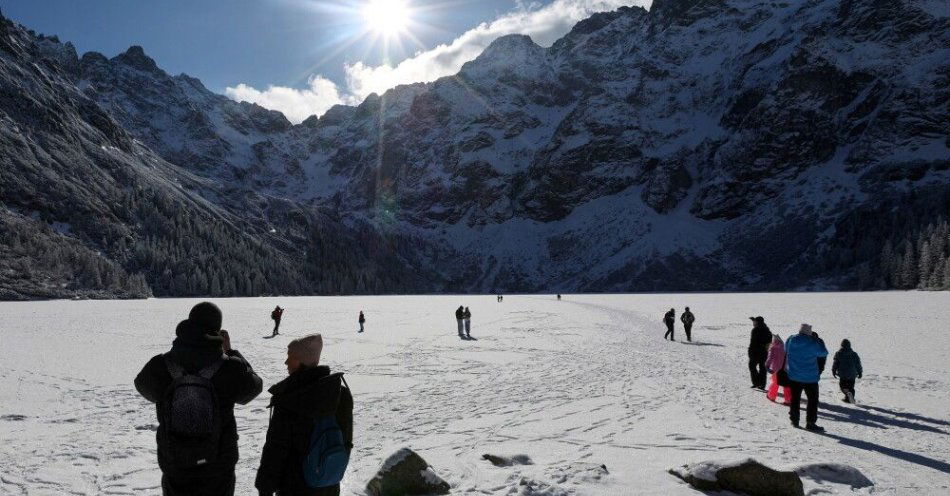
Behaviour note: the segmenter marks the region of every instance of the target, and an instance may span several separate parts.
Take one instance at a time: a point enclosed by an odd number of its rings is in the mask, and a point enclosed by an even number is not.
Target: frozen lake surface
[[[855,466],[874,482],[873,487],[855,488],[830,482],[804,481],[811,494],[950,495],[950,292],[626,295],[510,296],[498,304],[493,296],[333,297],[216,299],[234,343],[265,380],[265,389],[285,376],[285,344],[294,337],[317,331],[325,335],[324,363],[345,373],[355,398],[355,449],[342,494],[359,496],[383,460],[401,446],[418,451],[452,487],[453,494],[543,495],[699,494],[665,472],[684,463],[751,456],[778,469],[824,461]],[[154,407],[136,394],[131,381],[149,357],[168,350],[177,324],[197,300],[0,302],[0,494],[159,494],[159,472],[155,462]],[[786,409],[749,388],[746,351],[752,315],[763,315],[773,331],[787,338],[803,321],[813,324],[833,354],[842,338],[850,338],[865,367],[864,379],[858,382],[858,407],[842,403],[829,367],[822,379],[820,422],[829,432],[822,436],[790,428]],[[249,405],[236,408],[242,458],[238,466],[238,494],[250,495],[267,424],[267,391]],[[662,314],[671,307],[690,306],[697,317],[692,344],[663,341]],[[474,342],[456,337],[454,311],[460,304],[471,307]],[[534,464],[498,468],[481,459],[483,453],[530,456]],[[280,337],[271,340],[269,313],[277,303],[286,308]],[[359,310],[367,312],[367,332],[357,335]],[[596,468],[605,463],[609,475]],[[677,339],[684,338],[678,321]]]

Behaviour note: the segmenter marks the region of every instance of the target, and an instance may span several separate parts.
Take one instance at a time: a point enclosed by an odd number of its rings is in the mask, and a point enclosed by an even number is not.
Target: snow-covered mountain
[[[501,37],[454,76],[372,95],[357,107],[339,106],[294,126],[276,112],[216,95],[187,75],[169,76],[137,46],[111,60],[92,52],[79,59],[71,49],[43,38],[44,59],[142,145],[203,185],[193,191],[202,201],[259,227],[272,239],[263,243],[300,260],[336,256],[334,266],[356,267],[392,256],[345,290],[573,291],[767,289],[887,286],[880,274],[881,244],[900,241],[950,210],[950,9],[932,0],[821,0],[765,3],[748,0],[656,0],[651,10],[625,8],[587,18],[548,49],[520,35]],[[319,214],[357,244],[339,243],[327,250],[311,251],[312,223],[294,220]],[[376,280],[387,269],[408,275],[428,271],[410,283]],[[379,247],[354,258],[346,252],[369,244]]]

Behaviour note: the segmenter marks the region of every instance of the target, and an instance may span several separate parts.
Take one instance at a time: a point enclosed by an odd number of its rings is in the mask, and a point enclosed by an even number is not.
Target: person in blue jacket
[[[817,415],[819,403],[819,382],[820,376],[819,361],[827,358],[828,352],[823,342],[815,338],[811,324],[802,324],[799,333],[789,338],[786,343],[786,369],[791,385],[792,394],[789,415],[792,425],[798,429],[800,420],[800,402],[803,390],[807,398],[806,419],[806,429],[812,431],[823,432],[824,428],[817,425]]]

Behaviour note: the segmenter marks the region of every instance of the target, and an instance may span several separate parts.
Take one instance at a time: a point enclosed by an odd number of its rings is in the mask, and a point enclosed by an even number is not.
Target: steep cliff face
[[[897,228],[865,230],[859,228],[883,202],[907,213],[906,223],[926,223],[944,214],[950,192],[950,23],[947,9],[935,1],[819,0],[768,4],[750,0],[657,0],[649,10],[628,7],[588,18],[548,49],[518,35],[500,38],[456,75],[430,83],[396,87],[355,107],[339,106],[295,126],[277,113],[215,95],[190,76],[168,76],[137,46],[111,60],[94,53],[78,59],[70,47],[46,40],[33,41],[44,62],[107,119],[95,120],[125,138],[122,146],[148,148],[173,169],[204,185],[195,191],[203,202],[274,234],[277,250],[300,255],[291,245],[308,243],[307,231],[276,211],[324,212],[339,232],[386,248],[353,260],[341,254],[339,265],[376,264],[384,252],[393,256],[380,266],[409,274],[424,266],[431,272],[408,283],[377,282],[374,290],[492,290],[683,290],[854,287],[858,271],[877,271],[877,245]]]

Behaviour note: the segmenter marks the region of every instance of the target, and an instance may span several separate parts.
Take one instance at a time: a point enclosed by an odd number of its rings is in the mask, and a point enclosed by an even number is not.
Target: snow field
[[[852,465],[873,481],[875,486],[853,489],[846,484],[805,478],[806,491],[815,494],[950,494],[950,383],[948,379],[950,294],[921,292],[870,293],[567,295],[559,302],[551,295],[509,295],[499,304],[492,295],[217,299],[235,347],[249,359],[268,387],[287,375],[283,363],[287,341],[312,331],[325,334],[324,363],[344,372],[355,396],[355,449],[343,487],[345,495],[359,495],[386,458],[402,447],[414,448],[453,488],[453,494],[541,495],[698,494],[665,471],[686,463],[751,457],[780,470],[823,462]],[[168,350],[177,323],[198,300],[157,299],[141,301],[64,301],[0,304],[0,494],[159,494],[159,473],[155,462],[154,407],[136,394],[131,380],[150,356]],[[750,389],[746,360],[750,316],[763,315],[773,331],[787,337],[802,321],[813,324],[833,353],[843,337],[851,339],[866,369],[858,385],[858,407],[842,403],[829,367],[822,380],[820,419],[829,434],[821,436],[789,428],[786,409]],[[238,466],[238,494],[254,495],[253,480],[266,430],[268,393],[236,410],[242,458]],[[663,340],[662,314],[672,306],[680,314],[686,305],[697,315],[692,344],[687,344],[678,320],[675,344]],[[471,307],[473,341],[459,340],[453,313],[459,304]],[[527,455],[531,463],[496,467],[481,457],[487,453],[504,456]],[[277,303],[286,308],[279,338],[270,339],[269,312]],[[358,311],[366,311],[366,333],[356,334]]]

